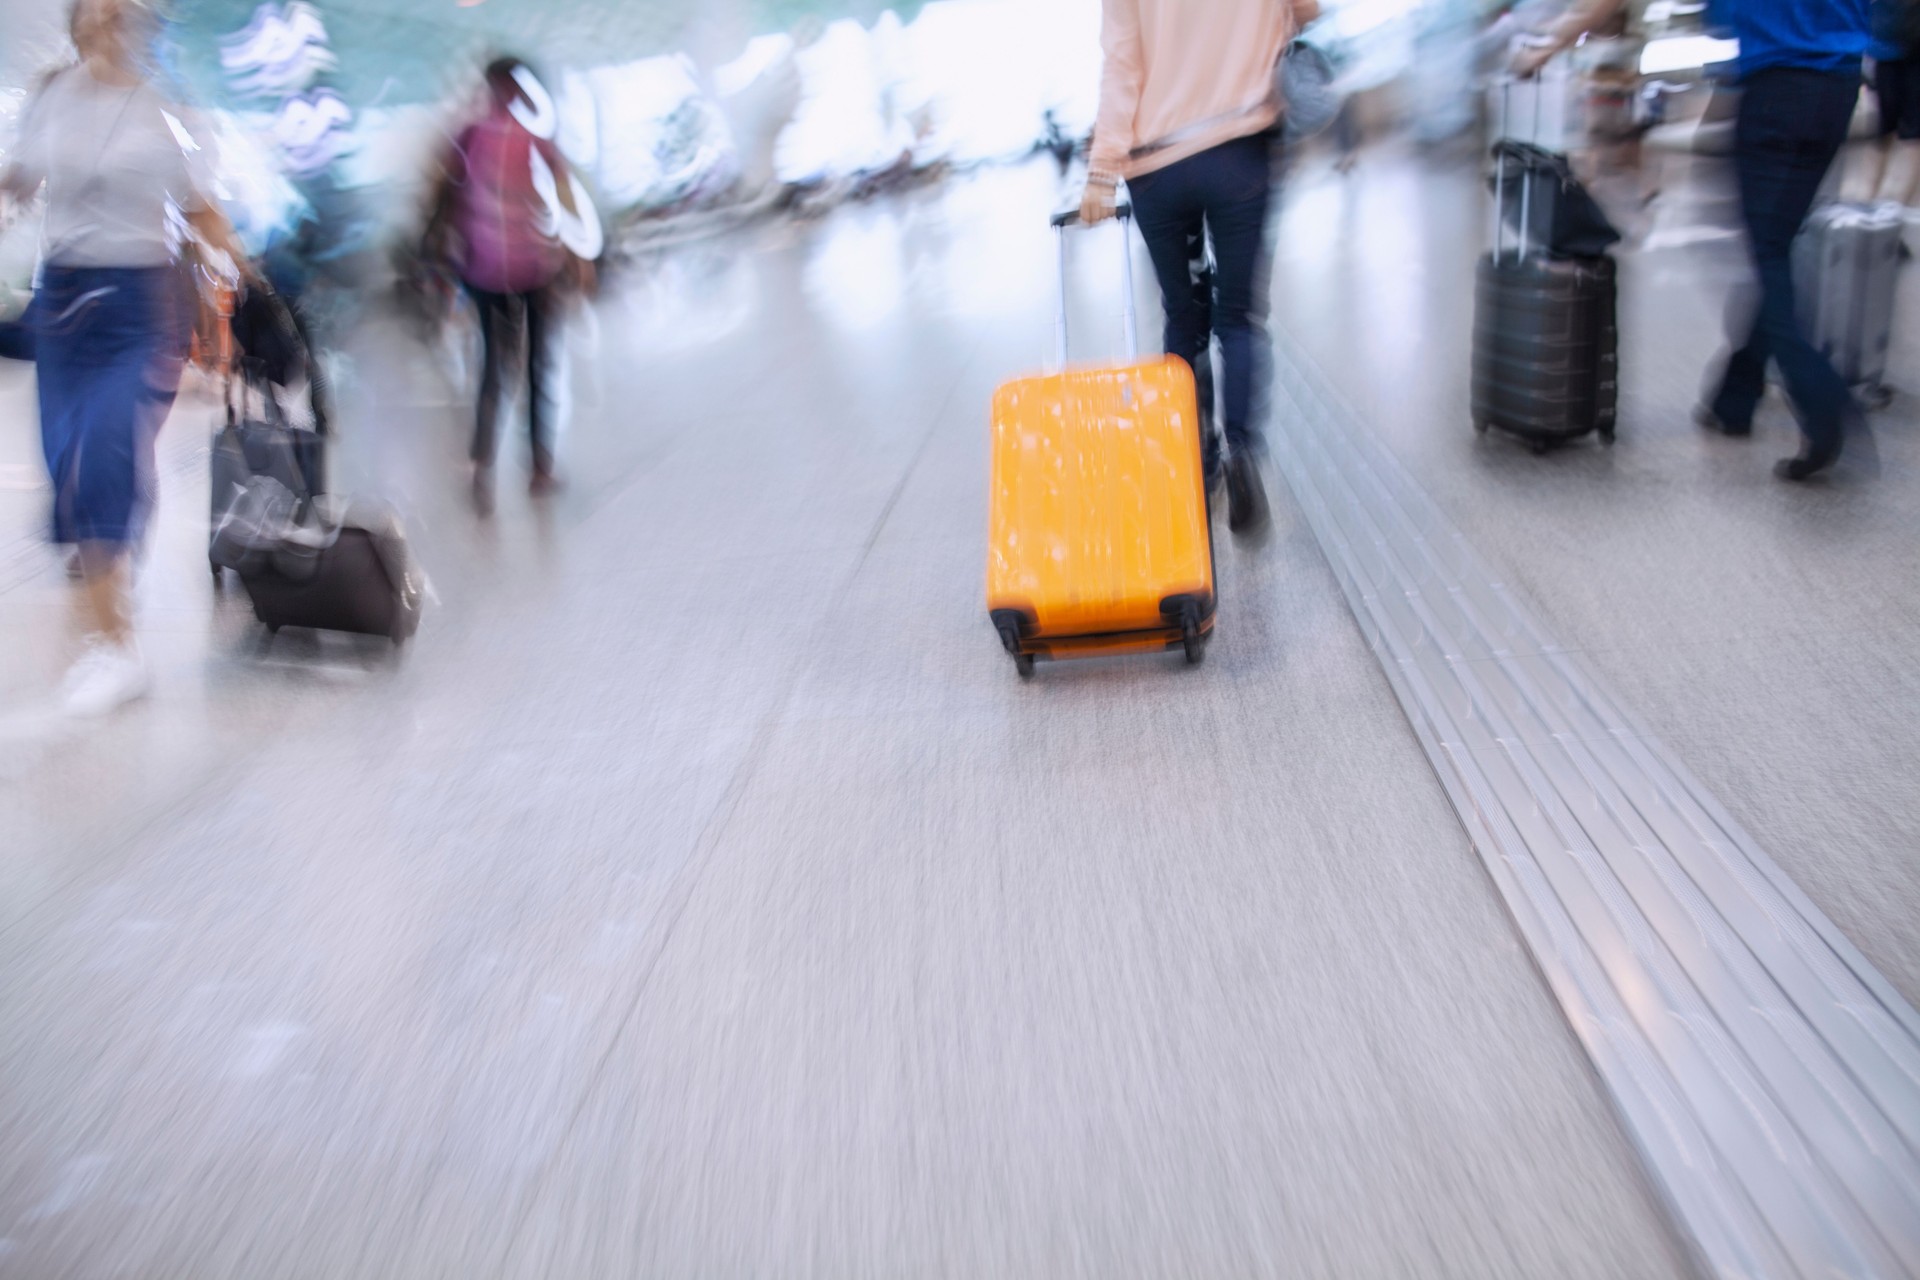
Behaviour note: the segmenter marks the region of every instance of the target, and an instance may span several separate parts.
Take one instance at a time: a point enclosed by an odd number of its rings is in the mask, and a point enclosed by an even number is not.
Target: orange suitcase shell
[[[1085,367],[1013,380],[999,388],[993,400],[987,598],[990,619],[1023,676],[1031,673],[1034,659],[1180,649],[1197,663],[1214,622],[1215,598],[1210,531],[1202,471],[1200,429],[1193,375],[1183,360],[1167,357],[1110,367]],[[1133,345],[1129,286],[1127,330]]]

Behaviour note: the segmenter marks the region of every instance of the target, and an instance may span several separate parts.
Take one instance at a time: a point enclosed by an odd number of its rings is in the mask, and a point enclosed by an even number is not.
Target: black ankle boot
[[[1243,454],[1234,456],[1227,465],[1226,483],[1229,507],[1228,526],[1236,534],[1254,533],[1262,529],[1269,523],[1270,512],[1262,481],[1252,458]]]
[[[1844,433],[1851,428],[1852,423],[1844,422],[1834,429],[1831,440],[1821,445],[1816,445],[1809,441],[1796,456],[1779,460],[1775,465],[1774,474],[1781,479],[1791,481],[1803,481],[1831,466],[1840,455]]]

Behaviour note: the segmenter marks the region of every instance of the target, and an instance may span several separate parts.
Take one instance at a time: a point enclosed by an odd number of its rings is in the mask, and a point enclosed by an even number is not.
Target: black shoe
[[[1722,421],[1707,405],[1698,405],[1694,412],[1694,421],[1703,428],[1731,437],[1749,437],[1752,432],[1751,423],[1729,423]]]
[[[1270,511],[1262,482],[1252,458],[1239,454],[1227,464],[1226,481],[1229,507],[1228,526],[1234,534],[1250,534],[1264,529],[1270,521]]]
[[[1829,465],[1830,461],[1804,455],[1777,460],[1773,470],[1776,477],[1788,481],[1804,481],[1812,477]]]
[[[1829,468],[1838,458],[1841,450],[1837,444],[1823,449],[1804,448],[1800,454],[1777,461],[1773,473],[1780,479],[1797,482],[1804,481]]]

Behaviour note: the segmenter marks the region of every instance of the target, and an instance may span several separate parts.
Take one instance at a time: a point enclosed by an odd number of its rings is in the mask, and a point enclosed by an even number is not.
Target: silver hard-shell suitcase
[[[1895,284],[1904,219],[1901,205],[1890,203],[1872,205],[1836,203],[1819,207],[1810,214],[1793,247],[1793,264],[1800,324],[1809,341],[1825,355],[1850,386],[1862,387],[1868,404],[1884,404],[1888,394],[1883,383],[1890,343]]]

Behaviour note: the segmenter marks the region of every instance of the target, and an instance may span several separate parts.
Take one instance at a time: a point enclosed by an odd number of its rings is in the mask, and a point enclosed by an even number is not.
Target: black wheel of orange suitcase
[[[1183,627],[1183,646],[1186,660],[1189,665],[1198,665],[1204,658],[1206,637],[1199,631],[1197,625],[1190,620]]]
[[[1472,421],[1473,429],[1477,435],[1485,435],[1490,429],[1490,423],[1486,418],[1475,416]]]
[[[1035,656],[1027,652],[1015,655],[1016,669],[1019,676],[1023,679],[1028,679],[1033,676],[1035,668]]]

